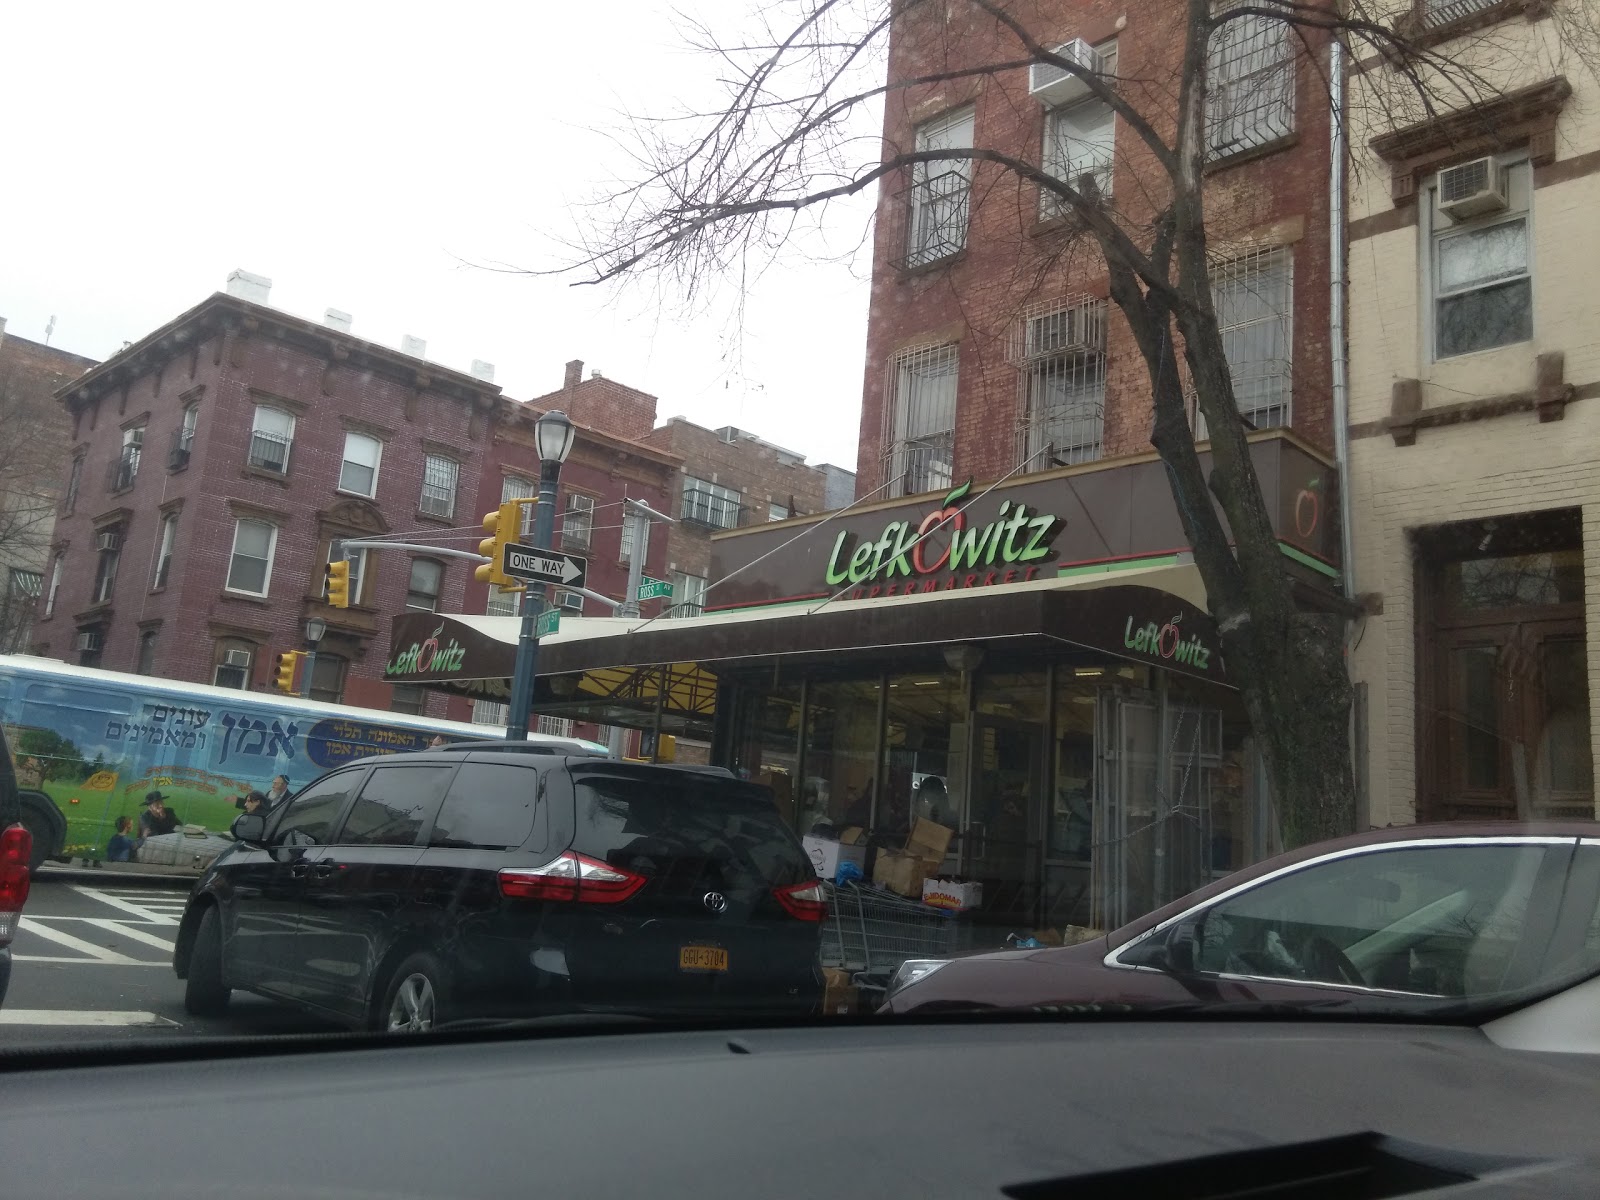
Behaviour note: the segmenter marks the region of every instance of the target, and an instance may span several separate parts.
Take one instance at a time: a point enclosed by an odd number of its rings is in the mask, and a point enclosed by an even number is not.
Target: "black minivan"
[[[193,1014],[217,1013],[234,987],[292,1003],[362,1028],[412,1032],[458,1021],[581,1012],[669,1015],[810,1015],[819,1009],[822,984],[818,955],[825,894],[796,835],[783,823],[768,789],[708,770],[460,747],[364,760],[328,773],[267,816],[242,816],[233,826],[236,839],[195,886],[180,925],[174,963]]]

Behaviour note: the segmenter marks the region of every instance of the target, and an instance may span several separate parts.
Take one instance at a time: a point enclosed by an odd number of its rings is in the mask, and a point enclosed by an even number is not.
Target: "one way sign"
[[[580,587],[585,584],[587,561],[584,557],[555,551],[542,551],[526,545],[507,543],[503,549],[502,571],[505,575],[522,580]]]

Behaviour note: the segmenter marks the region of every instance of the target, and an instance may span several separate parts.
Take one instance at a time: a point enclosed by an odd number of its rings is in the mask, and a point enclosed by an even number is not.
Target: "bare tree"
[[[34,596],[16,582],[26,576],[41,584],[62,485],[68,433],[63,414],[51,395],[51,387],[63,380],[43,381],[11,364],[0,364],[0,479],[0,652],[27,650],[26,638],[34,619]]]
[[[1334,118],[1370,133],[1473,109],[1505,87],[1490,26],[1443,44],[1405,7],[1369,13],[1358,0],[1189,0],[1139,11],[1141,35],[1172,47],[1159,72],[1101,68],[1058,53],[1060,0],[769,0],[752,14],[763,35],[735,44],[710,24],[691,25],[689,37],[726,71],[727,94],[716,110],[636,123],[639,177],[605,199],[581,246],[577,268],[590,283],[655,271],[684,293],[748,268],[751,253],[771,253],[835,201],[877,186],[903,187],[939,168],[965,171],[975,208],[1014,205],[1024,225],[1036,219],[1041,196],[1065,219],[1056,255],[1017,268],[1045,275],[1069,259],[1086,276],[1102,275],[1145,365],[1152,400],[1150,441],[1160,454],[1220,631],[1230,678],[1238,684],[1271,773],[1284,838],[1291,846],[1350,831],[1355,813],[1348,725],[1352,695],[1344,660],[1344,617],[1300,608],[1252,462],[1213,300],[1213,268],[1232,253],[1227,211],[1208,212],[1207,160],[1215,153],[1220,104],[1209,103],[1219,47],[1233,37],[1274,37],[1294,72],[1332,102],[1331,45],[1336,39],[1363,73],[1354,114],[1348,103]],[[1118,125],[1115,201],[1101,169],[1053,172],[1009,142],[940,148],[889,143],[865,128],[885,102],[907,104],[937,88],[997,82],[1043,63],[1073,77],[1114,112]],[[1571,8],[1571,45],[1593,46],[1584,0],[1554,0]],[[976,19],[985,31],[980,62],[952,27],[970,33]],[[1209,436],[1209,466],[1196,446],[1196,409]],[[912,74],[887,63],[942,64]],[[1465,11],[1486,8],[1490,0],[1458,0]],[[890,205],[879,202],[880,238]]]

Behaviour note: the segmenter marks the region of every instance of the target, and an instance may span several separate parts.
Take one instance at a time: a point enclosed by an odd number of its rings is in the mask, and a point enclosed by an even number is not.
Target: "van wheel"
[[[185,1008],[188,1013],[199,1016],[216,1015],[226,1010],[231,996],[231,989],[225,985],[222,976],[222,936],[220,914],[215,905],[208,905],[203,912],[191,949],[186,981]]]
[[[426,1032],[443,1023],[446,992],[444,974],[438,962],[430,953],[418,952],[407,956],[397,967],[391,976],[375,1015],[374,1025],[377,1030],[393,1033],[413,1033]]]

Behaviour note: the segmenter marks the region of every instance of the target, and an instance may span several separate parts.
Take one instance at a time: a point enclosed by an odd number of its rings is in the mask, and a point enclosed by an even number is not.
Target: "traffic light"
[[[284,693],[292,695],[298,694],[296,683],[299,661],[304,656],[302,652],[294,651],[287,651],[279,654],[276,658],[273,674],[273,686]]]
[[[340,559],[327,564],[325,575],[325,586],[328,603],[335,608],[346,609],[350,606],[350,578],[351,564],[348,560]]]
[[[501,571],[504,544],[516,542],[521,530],[523,506],[536,503],[533,499],[523,498],[504,501],[497,510],[484,515],[483,527],[491,536],[480,541],[478,552],[490,560],[476,567],[475,578],[481,582],[490,583],[505,587],[515,586],[515,581]]]

